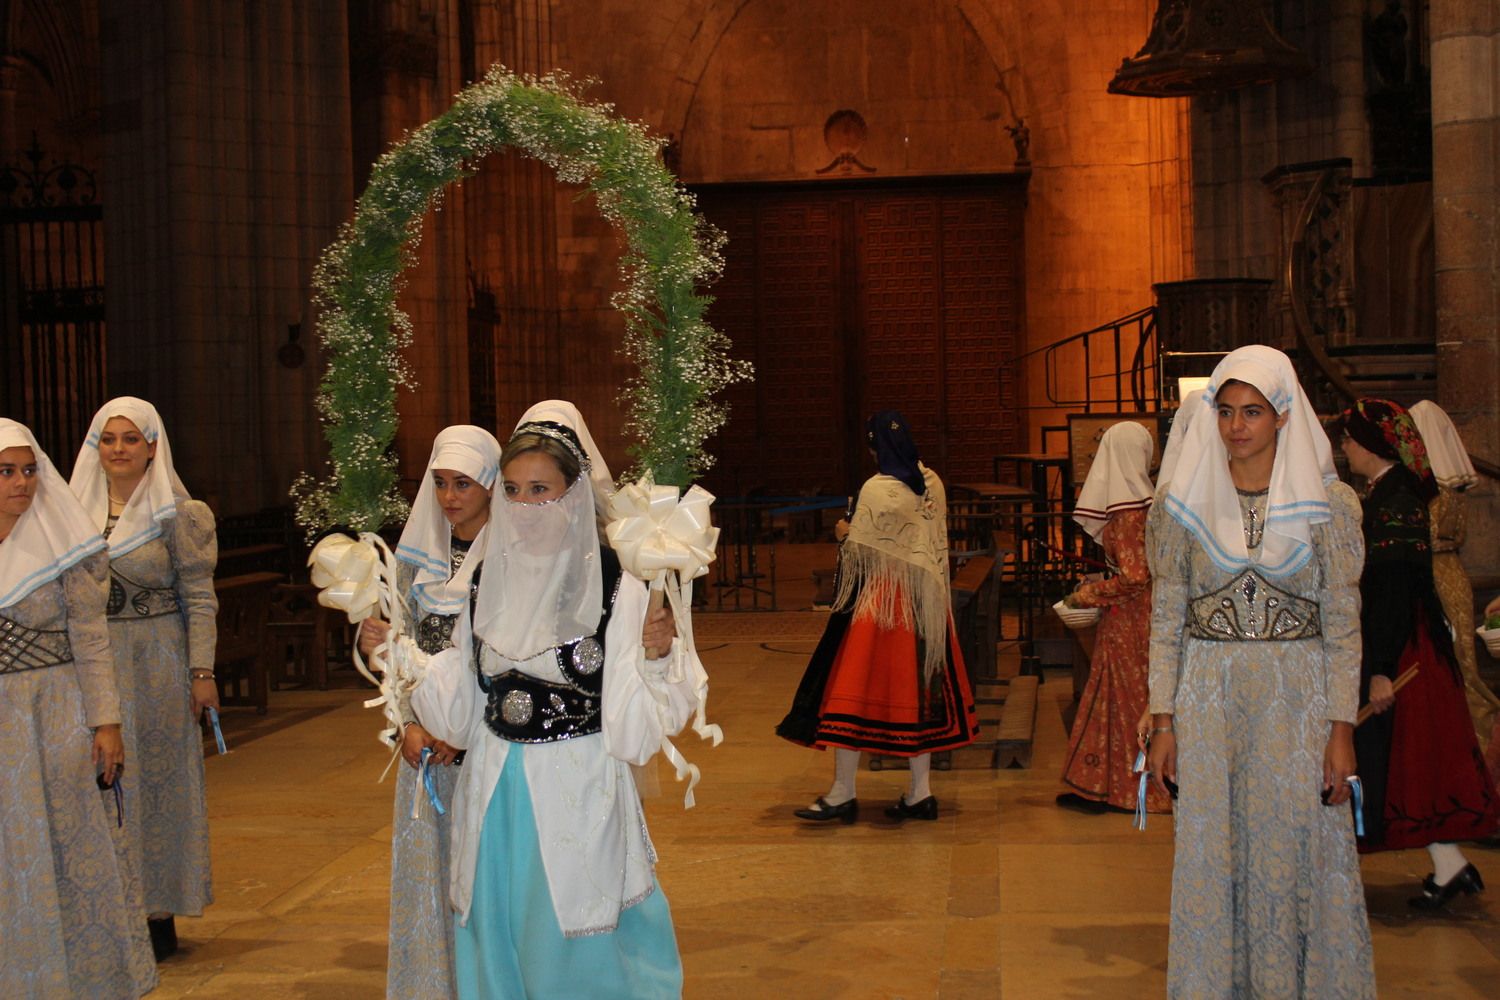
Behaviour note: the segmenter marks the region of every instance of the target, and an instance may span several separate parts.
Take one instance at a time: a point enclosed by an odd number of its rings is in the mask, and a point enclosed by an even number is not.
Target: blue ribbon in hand
[[[1150,775],[1146,768],[1146,751],[1140,750],[1132,771],[1140,774],[1133,826],[1140,831],[1145,831],[1147,824],[1147,796],[1148,784]]]
[[[446,810],[441,802],[434,783],[431,760],[434,750],[430,747],[424,747],[421,752],[421,761],[420,768],[422,782],[429,800],[439,816],[446,815]]]
[[[1365,828],[1363,816],[1363,804],[1362,783],[1359,777],[1351,775],[1345,780],[1351,786],[1352,798],[1352,805],[1355,822],[1355,832],[1358,837],[1365,837]]]
[[[222,755],[228,752],[221,727],[218,712],[212,705],[206,707],[209,719],[211,723],[217,747],[218,754]]]

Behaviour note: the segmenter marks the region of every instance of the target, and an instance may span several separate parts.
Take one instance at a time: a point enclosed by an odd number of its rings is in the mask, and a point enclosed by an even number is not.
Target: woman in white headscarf
[[[401,769],[397,782],[392,845],[390,928],[386,995],[394,1000],[445,1000],[454,995],[452,910],[448,903],[450,836],[448,814],[436,811],[450,807],[461,757],[453,747],[433,737],[412,714],[409,703],[398,706],[403,720],[399,736],[402,755],[409,767]],[[405,600],[406,618],[419,649],[432,656],[451,646],[455,622],[467,605],[482,556],[493,488],[499,472],[501,447],[492,434],[475,425],[445,427],[435,438],[425,474],[397,547],[399,589]],[[386,637],[389,624],[371,617],[361,624],[360,649],[369,656]],[[424,750],[430,760],[426,776],[422,770]]]
[[[455,953],[458,997],[617,998],[677,997],[681,991],[681,967],[669,910],[654,874],[655,857],[629,765],[645,763],[688,719],[697,701],[691,669],[678,681],[668,676],[670,642],[647,649],[642,642],[648,602],[645,585],[621,570],[612,550],[600,543],[596,517],[611,487],[608,471],[574,406],[550,400],[528,410],[501,455],[501,488],[494,491],[477,596],[456,624],[455,649],[435,657],[411,699],[419,720],[436,738],[467,751],[452,809],[452,902],[458,916]]]
[[[0,761],[0,964],[0,997],[86,997],[119,1000],[144,995],[158,981],[141,912],[138,881],[123,876],[112,836],[118,818],[117,789],[130,781],[104,607],[107,590],[105,543],[28,429],[14,421],[0,418]]]
[[[1424,442],[1432,471],[1438,485],[1438,494],[1428,505],[1431,539],[1433,580],[1447,620],[1453,628],[1455,652],[1463,675],[1466,699],[1481,750],[1485,755],[1492,777],[1500,778],[1500,700],[1479,675],[1474,642],[1473,589],[1459,555],[1466,538],[1466,493],[1479,479],[1455,426],[1443,409],[1427,399],[1413,404],[1409,412]]]
[[[200,719],[205,708],[219,705],[214,673],[217,601],[213,583],[217,546],[214,517],[206,504],[191,498],[175,470],[165,426],[152,404],[132,396],[110,400],[95,414],[69,482],[95,529],[108,539],[110,580],[107,610],[127,747],[135,773],[125,784],[125,848],[141,881],[153,947],[159,960],[177,950],[174,914],[198,915],[213,902]]]
[[[1131,772],[1136,753],[1135,725],[1146,708],[1151,609],[1151,581],[1146,552],[1146,523],[1154,491],[1149,472],[1155,444],[1148,429],[1134,421],[1123,421],[1107,428],[1074,508],[1074,518],[1102,548],[1111,571],[1107,578],[1083,584],[1065,599],[1070,608],[1102,607],[1089,674],[1074,720],[1061,780],[1072,790],[1058,795],[1057,804],[1089,813],[1102,813],[1110,807],[1128,811],[1135,808],[1138,784]],[[1149,811],[1170,812],[1169,798],[1154,789],[1147,795]]]
[[[1170,996],[1374,997],[1375,990],[1371,941],[1348,801],[1354,764],[1353,730],[1360,686],[1359,580],[1363,549],[1358,500],[1335,476],[1331,447],[1284,354],[1266,346],[1238,348],[1220,362],[1203,397],[1209,408],[1188,424],[1171,468],[1163,468],[1150,518],[1148,543],[1154,592],[1151,640],[1149,768],[1160,790],[1178,787],[1168,983]]]

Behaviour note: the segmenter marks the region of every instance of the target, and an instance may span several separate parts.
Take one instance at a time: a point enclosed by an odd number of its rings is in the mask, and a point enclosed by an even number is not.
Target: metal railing
[[[1023,384],[1035,384],[1029,376],[1034,365],[1042,364],[1046,403],[1028,403],[1027,409],[1081,407],[1084,412],[1129,410],[1140,413],[1159,408],[1160,396],[1157,374],[1159,369],[1156,308],[1151,306],[1015,357],[1008,367]],[[1060,385],[1062,373],[1082,372],[1082,396],[1063,396]]]

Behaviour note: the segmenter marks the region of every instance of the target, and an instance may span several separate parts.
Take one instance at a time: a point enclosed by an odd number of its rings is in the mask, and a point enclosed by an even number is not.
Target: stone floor
[[[832,758],[785,743],[772,736],[818,633],[822,616],[794,613],[698,616],[700,643],[713,680],[711,715],[726,731],[724,746],[679,745],[705,771],[695,810],[685,812],[667,769],[647,807],[683,955],[688,998],[1066,998],[1158,996],[1164,991],[1172,824],[1158,817],[1140,834],[1125,815],[1082,816],[1054,807],[1071,685],[1063,674],[1041,685],[1035,758],[1031,770],[937,772],[932,779],[943,810],[937,823],[890,824],[880,812],[903,788],[904,771],[860,772],[861,821],[851,826],[815,826],[794,820],[790,812],[827,788]],[[202,918],[179,920],[183,951],[162,965],[162,985],[152,997],[357,998],[383,997],[392,782],[378,783],[387,755],[375,739],[376,714],[360,707],[361,690],[276,693],[264,720],[242,710],[225,712],[231,753],[208,761],[217,902]],[[1500,991],[1500,852],[1473,849],[1470,856],[1495,885],[1488,898],[1460,901],[1447,916],[1416,916],[1404,901],[1428,867],[1425,851],[1380,855],[1363,861],[1383,997],[1493,997]]]

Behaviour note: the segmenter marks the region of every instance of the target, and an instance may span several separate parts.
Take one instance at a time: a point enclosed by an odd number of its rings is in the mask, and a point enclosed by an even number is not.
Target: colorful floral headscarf
[[[1425,444],[1408,411],[1398,403],[1378,398],[1362,398],[1342,413],[1339,419],[1344,432],[1369,451],[1386,459],[1399,462],[1416,476],[1424,499],[1429,500],[1436,496],[1437,484],[1432,472]]]

